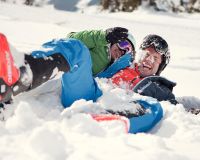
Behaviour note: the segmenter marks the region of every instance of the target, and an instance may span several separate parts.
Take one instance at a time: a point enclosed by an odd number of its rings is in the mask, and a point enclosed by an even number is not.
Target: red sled
[[[0,78],[9,86],[11,86],[17,82],[19,78],[19,72],[16,66],[15,66],[13,58],[11,53],[10,50],[8,42],[6,36],[1,33],[0,34]]]
[[[123,123],[125,127],[125,133],[128,133],[129,132],[130,124],[129,119],[124,116],[109,114],[91,114],[92,118],[97,121],[99,122],[108,121],[119,121],[123,122]]]

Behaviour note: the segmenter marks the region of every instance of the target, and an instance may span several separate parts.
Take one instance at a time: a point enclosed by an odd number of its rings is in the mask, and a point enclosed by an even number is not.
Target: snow
[[[5,120],[0,122],[0,159],[5,160],[13,159],[20,160],[33,160],[37,159],[44,160],[73,160],[77,159],[88,160],[95,160],[99,159],[104,160],[112,159],[121,160],[137,159],[144,160],[199,160],[200,134],[200,116],[186,112],[182,104],[174,106],[167,102],[161,102],[164,110],[164,117],[149,133],[129,134],[124,134],[123,125],[118,122],[113,122],[108,124],[95,122],[90,115],[81,112],[99,112],[103,109],[108,107],[112,108],[129,107],[128,102],[142,97],[132,93],[127,93],[124,89],[115,88],[105,79],[97,79],[99,85],[102,89],[104,94],[96,103],[89,101],[82,100],[76,101],[69,109],[63,109],[60,100],[60,76],[32,91],[19,95],[14,98],[14,104],[7,105],[6,110],[0,115],[4,114]],[[15,59],[20,65],[22,56],[21,52],[29,52],[40,47],[41,44],[52,39],[66,37],[67,33],[74,31],[78,31],[88,29],[104,29],[115,26],[120,26],[129,28],[136,38],[138,47],[144,36],[151,33],[155,33],[164,37],[169,43],[171,51],[171,62],[162,75],[178,83],[174,90],[175,95],[183,100],[189,106],[200,107],[200,94],[199,90],[200,72],[200,58],[199,54],[200,38],[200,14],[181,14],[177,15],[169,13],[157,13],[140,9],[132,13],[110,13],[102,12],[100,13],[94,12],[94,7],[83,10],[87,13],[81,13],[80,6],[87,6],[88,2],[83,0],[78,3],[79,7],[76,12],[70,12],[57,10],[49,4],[43,7],[30,7],[22,5],[15,5],[3,3],[0,4],[0,31],[6,35],[10,43],[18,49],[18,53],[15,52]]]

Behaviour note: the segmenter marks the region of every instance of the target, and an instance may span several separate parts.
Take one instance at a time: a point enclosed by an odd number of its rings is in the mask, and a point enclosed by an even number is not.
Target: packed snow
[[[99,112],[104,108],[114,107],[118,108],[129,105],[128,102],[139,98],[148,99],[148,97],[144,97],[122,89],[116,88],[105,79],[96,79],[104,94],[96,102],[81,100],[75,102],[70,108],[64,109],[61,104],[60,99],[60,75],[35,90],[14,97],[14,103],[6,106],[6,110],[0,114],[4,117],[4,121],[0,121],[0,159],[5,160],[15,159],[16,160],[33,160],[37,159],[42,160],[110,160],[108,159],[123,160],[137,159],[144,160],[199,160],[200,136],[200,116],[186,112],[184,106],[180,104],[176,106],[164,101],[161,104],[164,110],[164,116],[160,122],[148,133],[129,134],[124,133],[124,125],[118,122],[99,123],[92,119],[88,112]],[[9,41],[19,52],[13,51],[16,62],[20,63],[23,53],[28,53],[32,50],[39,48],[41,44],[52,39],[66,37],[67,33],[74,31],[78,31],[92,29],[105,29],[110,27],[119,26],[128,28],[136,38],[138,47],[144,36],[151,33],[155,33],[164,37],[169,42],[172,57],[170,63],[162,75],[178,83],[173,92],[187,107],[193,107],[200,108],[200,94],[199,90],[200,74],[200,57],[199,53],[200,39],[200,14],[184,14],[158,13],[144,10],[141,8],[132,13],[120,13],[94,12],[94,8],[88,8],[87,13],[75,12],[71,12],[56,10],[51,4],[44,7],[29,7],[22,5],[13,5],[0,2],[0,31],[6,35]]]

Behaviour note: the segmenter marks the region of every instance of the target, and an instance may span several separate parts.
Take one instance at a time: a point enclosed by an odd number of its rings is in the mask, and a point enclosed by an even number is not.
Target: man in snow
[[[119,42],[131,44],[129,49],[132,51],[134,57],[135,46],[135,42],[136,44],[134,37],[130,34],[126,28],[116,27],[113,28],[110,28],[105,31],[101,30],[93,30],[78,32],[72,32],[68,34],[67,38],[74,38],[79,40],[85,44],[89,50],[91,55],[92,61],[92,71],[94,76],[103,71],[115,61],[125,54],[126,51],[119,48],[118,45]]]
[[[74,101],[80,99],[95,100],[102,95],[102,93],[93,77],[95,75],[108,67],[120,57],[127,52],[119,47],[118,48],[118,43],[122,42],[129,45],[129,49],[133,55],[135,47],[135,38],[129,33],[127,29],[119,27],[113,27],[115,28],[110,28],[105,31],[99,30],[86,31],[75,33],[71,33],[69,37],[73,37],[71,38],[55,40],[43,44],[43,49],[34,51],[29,55],[25,54],[24,57],[24,64],[19,69],[20,74],[14,74],[19,76],[17,81],[14,81],[15,77],[11,69],[2,70],[0,76],[0,103],[5,103],[10,101],[11,97],[25,91],[28,91],[37,87],[55,76],[60,71],[65,73],[62,76],[62,93],[61,98],[63,106],[66,107],[70,106]],[[9,62],[8,68],[12,68],[16,69],[12,63],[12,57],[5,37],[1,34],[0,47],[5,50],[0,50],[0,56],[2,56],[0,63],[0,68],[5,68],[5,64],[4,61]],[[7,75],[11,78],[6,82]],[[14,83],[9,83],[9,81],[16,82]],[[7,74],[2,74],[6,72],[7,70]]]
[[[138,58],[132,65],[118,72],[114,75],[113,75],[111,79],[113,83],[124,88],[124,87],[142,95],[149,96],[155,98],[160,101],[167,100],[174,104],[177,104],[175,97],[172,92],[173,88],[176,84],[160,76],[160,74],[165,68],[169,62],[170,60],[170,53],[168,45],[166,41],[161,37],[157,35],[149,35],[144,38],[142,43],[141,43],[139,52],[135,55],[139,57]]]

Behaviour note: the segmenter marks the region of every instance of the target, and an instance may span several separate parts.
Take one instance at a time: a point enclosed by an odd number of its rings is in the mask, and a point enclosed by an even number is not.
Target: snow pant
[[[92,63],[90,53],[88,49],[81,41],[74,39],[68,39],[54,40],[43,44],[42,49],[34,51],[29,55],[25,55],[25,63],[29,65],[31,70],[33,74],[32,83],[26,90],[29,90],[35,88],[55,76],[54,73],[57,73],[56,70],[64,72],[62,76],[62,89],[61,100],[64,107],[68,107],[75,101],[81,99],[91,100],[96,101],[98,97],[102,96],[102,92],[99,88],[95,80],[92,75]],[[19,69],[23,72],[23,67]]]

